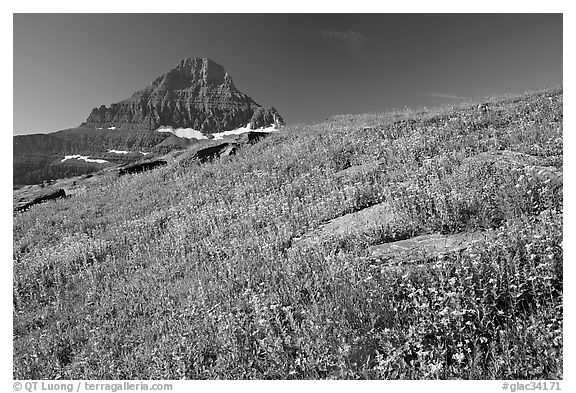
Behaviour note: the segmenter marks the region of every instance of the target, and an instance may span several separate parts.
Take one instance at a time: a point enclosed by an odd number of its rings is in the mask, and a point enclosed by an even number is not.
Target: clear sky
[[[123,100],[175,66],[179,60],[188,57],[208,57],[224,66],[238,88],[262,105],[277,107],[287,123],[322,120],[334,114],[377,112],[405,106],[431,105],[455,101],[462,97],[488,96],[562,85],[562,14],[14,14],[14,25],[14,134],[49,132],[77,126],[86,119],[92,108]]]

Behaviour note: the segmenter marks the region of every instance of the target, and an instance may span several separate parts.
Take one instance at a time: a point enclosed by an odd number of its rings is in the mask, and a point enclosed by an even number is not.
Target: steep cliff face
[[[117,129],[145,129],[154,130],[161,126],[171,126],[175,128],[192,128],[207,133],[221,132],[236,129],[249,123],[267,126],[272,124],[281,125],[285,123],[274,108],[263,109],[250,97],[236,89],[230,76],[222,66],[207,58],[188,58],[179,62],[177,66],[164,75],[156,79],[146,88],[133,94],[130,98],[107,107],[103,105],[93,109],[86,122],[82,126],[96,128],[108,129],[113,127]]]

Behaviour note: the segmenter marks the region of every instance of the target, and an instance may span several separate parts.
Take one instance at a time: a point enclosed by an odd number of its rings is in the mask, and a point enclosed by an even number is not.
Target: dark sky
[[[49,132],[80,125],[94,107],[123,100],[175,66],[179,60],[188,57],[208,57],[224,66],[239,89],[263,105],[276,107],[288,123],[322,120],[331,115],[382,111],[405,106],[432,105],[455,101],[460,97],[488,96],[554,86],[562,83],[562,14],[14,14],[14,134]]]

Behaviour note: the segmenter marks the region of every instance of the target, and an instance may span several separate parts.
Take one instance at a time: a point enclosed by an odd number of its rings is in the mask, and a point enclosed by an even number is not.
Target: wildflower
[[[459,352],[453,355],[453,359],[454,359],[459,363],[463,361],[465,356],[464,355],[462,352]]]

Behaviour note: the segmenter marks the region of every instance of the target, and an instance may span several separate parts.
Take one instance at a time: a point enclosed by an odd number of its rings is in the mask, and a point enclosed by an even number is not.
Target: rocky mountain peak
[[[162,85],[167,89],[172,90],[176,90],[190,88],[196,85],[211,86],[217,86],[224,85],[233,88],[232,80],[223,67],[215,62],[207,58],[187,58],[180,61],[177,66],[164,75],[157,79],[153,84]]]
[[[207,134],[231,130],[255,123],[263,126],[284,124],[276,110],[274,112],[258,110],[261,106],[250,97],[236,89],[230,76],[221,65],[207,58],[187,58],[182,60],[172,69],[165,74],[155,79],[148,87],[133,94],[130,98],[107,107],[103,105],[93,109],[86,122],[82,126],[105,129],[147,129],[154,130],[161,126],[170,126],[176,128],[193,128]],[[254,115],[257,115],[258,121],[254,122]]]

